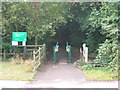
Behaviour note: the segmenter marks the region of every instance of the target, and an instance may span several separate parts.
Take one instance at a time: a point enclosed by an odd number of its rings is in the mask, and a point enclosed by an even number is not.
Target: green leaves
[[[42,2],[44,3],[38,2],[16,2],[8,3],[4,2],[3,5],[2,9],[3,17],[3,35],[8,34],[10,36],[13,31],[19,31],[17,32],[26,31],[28,32],[28,40],[31,40],[33,38],[38,37],[39,39],[40,40],[44,38],[44,34],[45,35],[51,36],[50,37],[55,35],[56,33],[55,29],[59,27],[61,25],[66,23],[65,16],[67,15],[68,11],[67,12],[68,7],[68,3],[64,3],[52,2]],[[39,41],[37,40],[36,40],[37,42]],[[9,38],[11,37],[7,37]],[[4,40],[4,37],[3,38]]]
[[[102,44],[101,45],[98,50],[98,54],[96,58],[96,61],[94,62],[98,62],[102,64],[107,66],[109,69],[116,70],[118,69],[118,62],[117,64],[118,60],[118,55],[117,57],[118,53],[118,48],[119,48],[118,44],[114,41],[112,41],[112,42],[107,40]]]
[[[11,42],[11,32],[16,31],[27,31],[28,35],[28,43],[34,44],[36,41],[36,44],[41,44],[45,42],[48,43],[50,42],[50,38],[56,35],[57,32],[61,32],[61,37],[63,34],[62,38],[66,38],[66,40],[70,41],[72,45],[76,47],[81,47],[82,43],[86,43],[89,48],[90,53],[91,52],[96,52],[98,48],[98,58],[100,61],[105,59],[107,62],[107,58],[111,58],[108,60],[112,61],[111,59],[114,55],[115,59],[117,57],[112,53],[116,53],[118,34],[119,29],[118,28],[119,17],[118,16],[118,9],[119,3],[98,2],[94,2],[88,3],[89,2],[80,3],[74,2],[70,3],[56,2],[42,2],[44,3],[38,2],[6,2],[4,3],[3,4],[2,11],[3,17],[2,15],[3,21],[3,32],[2,34],[3,38],[3,42]],[[109,43],[105,43],[106,41],[104,40],[108,39]],[[109,50],[108,46],[112,46],[111,50]],[[106,54],[108,54],[108,57],[106,57]]]
[[[40,38],[41,38],[46,34],[50,36],[54,36],[56,34],[55,29],[63,23],[66,23],[64,16],[65,14],[66,16],[66,10],[67,12],[66,7],[67,9],[66,5],[65,7],[66,3],[65,4],[63,3],[59,3],[55,2],[57,3],[51,3],[45,2],[40,4],[36,6],[35,6],[33,2],[33,5],[34,7],[32,11],[33,11],[33,15],[31,15],[31,19],[32,18],[30,22],[31,22],[29,25],[30,29],[29,32],[34,33],[35,35],[36,36]],[[36,29],[34,30],[34,32],[32,28]],[[35,36],[32,34],[33,36],[31,37],[33,37]],[[34,13],[35,11],[35,15]]]

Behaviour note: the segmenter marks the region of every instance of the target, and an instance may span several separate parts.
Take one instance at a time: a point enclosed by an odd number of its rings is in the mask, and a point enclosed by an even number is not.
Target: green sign
[[[12,32],[12,41],[27,41],[27,33],[25,32]]]

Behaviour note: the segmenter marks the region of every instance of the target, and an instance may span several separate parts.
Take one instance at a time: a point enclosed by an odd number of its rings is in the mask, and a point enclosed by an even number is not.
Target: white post
[[[86,46],[86,45],[84,42],[83,47],[84,50]]]
[[[84,42],[83,47],[83,57],[85,57],[85,52],[86,44]]]
[[[87,64],[88,60],[88,47],[86,47],[85,52],[85,61]]]
[[[85,42],[83,45],[83,56],[85,59],[86,64],[88,61],[88,46],[87,48]]]

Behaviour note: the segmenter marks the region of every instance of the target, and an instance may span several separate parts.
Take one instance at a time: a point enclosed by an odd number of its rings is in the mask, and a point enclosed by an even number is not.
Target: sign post
[[[27,36],[27,32],[12,32],[12,44],[14,47],[14,55],[15,55],[15,46],[18,46],[18,42],[22,42],[22,44],[24,48],[24,55],[23,53],[24,57],[23,55],[24,59],[26,59],[26,46]],[[15,56],[14,56],[14,57],[15,57]]]
[[[14,57],[13,57],[15,60],[16,56],[16,49],[14,45],[14,55],[13,53]]]
[[[24,42],[22,41],[27,41],[27,37],[26,39],[27,35],[27,33],[25,32],[12,32],[12,41],[18,41],[16,42],[20,41]]]

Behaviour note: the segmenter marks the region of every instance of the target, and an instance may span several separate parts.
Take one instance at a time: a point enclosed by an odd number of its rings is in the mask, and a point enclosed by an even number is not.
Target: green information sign
[[[12,41],[27,41],[27,33],[25,32],[12,32]]]

